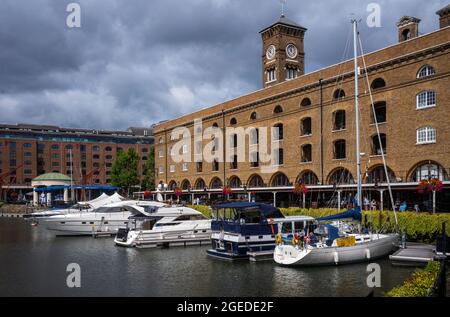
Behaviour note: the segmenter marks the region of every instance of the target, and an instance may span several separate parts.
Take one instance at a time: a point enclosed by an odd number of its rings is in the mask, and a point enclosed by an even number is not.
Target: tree
[[[144,178],[141,185],[144,190],[151,190],[155,188],[155,168],[154,147],[152,146],[149,153],[148,159],[145,165],[144,172]]]
[[[139,184],[138,166],[139,162],[139,157],[134,149],[129,149],[127,152],[123,151],[118,152],[117,158],[113,164],[112,168],[111,175],[112,184],[122,188],[122,192],[126,192],[129,196],[131,188]]]

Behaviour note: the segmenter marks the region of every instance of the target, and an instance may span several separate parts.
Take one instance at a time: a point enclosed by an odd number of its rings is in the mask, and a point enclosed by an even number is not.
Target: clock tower
[[[286,18],[283,13],[278,21],[261,31],[263,52],[262,57],[262,70],[263,86],[267,87],[284,81],[293,79],[304,74],[304,34],[307,29]]]

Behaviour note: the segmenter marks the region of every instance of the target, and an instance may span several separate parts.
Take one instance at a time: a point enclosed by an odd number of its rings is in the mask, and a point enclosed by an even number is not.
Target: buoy
[[[333,254],[334,256],[334,261],[336,265],[337,265],[339,261],[339,257],[338,252],[335,251]]]
[[[370,249],[365,249],[366,257],[368,259],[370,259]]]

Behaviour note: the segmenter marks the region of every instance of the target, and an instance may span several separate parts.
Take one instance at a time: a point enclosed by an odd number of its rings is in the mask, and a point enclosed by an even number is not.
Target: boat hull
[[[338,265],[363,262],[370,261],[374,259],[385,257],[394,251],[398,245],[398,235],[394,234],[389,235],[373,235],[379,237],[376,239],[359,243],[353,246],[344,247],[307,248],[302,250],[290,245],[280,245],[275,248],[274,255],[274,259],[276,263],[287,266],[315,266]]]

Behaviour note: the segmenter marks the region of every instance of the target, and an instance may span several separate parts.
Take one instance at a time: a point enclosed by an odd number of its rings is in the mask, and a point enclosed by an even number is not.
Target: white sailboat
[[[274,219],[278,224],[280,234],[284,228],[289,228],[290,232],[286,235],[278,234],[277,239],[277,245],[274,251],[274,261],[279,264],[289,266],[335,265],[367,261],[386,256],[397,248],[399,235],[397,233],[389,234],[369,233],[361,234],[345,233],[337,227],[330,224],[321,224],[322,222],[350,218],[361,218],[362,195],[361,176],[361,164],[359,120],[358,85],[358,78],[359,72],[358,67],[357,50],[358,36],[357,21],[353,19],[355,82],[355,101],[356,135],[357,179],[357,196],[358,208],[336,215],[307,222],[303,221],[299,222],[291,219]],[[383,149],[382,156],[392,202],[392,197]],[[380,136],[377,122],[376,122],[378,136]],[[395,205],[393,205],[396,223]]]

